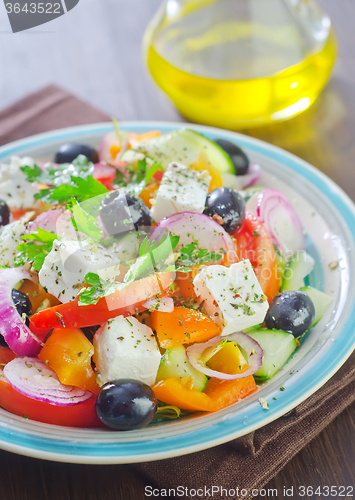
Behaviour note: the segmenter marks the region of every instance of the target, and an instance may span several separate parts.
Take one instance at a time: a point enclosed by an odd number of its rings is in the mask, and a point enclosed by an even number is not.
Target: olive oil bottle
[[[148,27],[144,41],[147,64],[153,78],[158,85],[172,100],[180,112],[192,121],[231,129],[249,128],[291,118],[305,110],[313,103],[327,82],[336,57],[336,45],[335,36],[329,19],[313,0],[166,0]]]

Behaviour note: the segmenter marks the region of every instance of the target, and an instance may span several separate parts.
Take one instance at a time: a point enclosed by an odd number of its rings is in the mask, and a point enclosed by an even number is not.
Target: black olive
[[[315,309],[312,301],[307,294],[299,291],[287,291],[278,296],[275,297],[270,304],[269,309],[265,318],[266,328],[282,330],[290,333],[297,337],[303,334],[311,325],[315,316]]]
[[[135,230],[148,232],[152,221],[150,215],[149,210],[142,200],[131,195],[118,191],[114,191],[110,193],[103,199],[100,210],[100,216],[103,224],[110,236],[121,237],[127,232]]]
[[[29,297],[23,293],[16,289],[12,289],[12,299],[15,306],[17,310],[21,317],[24,313],[26,316],[26,320],[25,322],[28,327],[29,325],[29,318],[32,314],[32,306]]]
[[[94,326],[86,327],[82,327],[81,329],[84,334],[88,339],[91,343],[92,342],[96,332],[100,327],[100,325],[96,325]]]
[[[245,216],[245,204],[242,196],[231,188],[221,187],[210,192],[206,199],[205,209],[203,213],[211,217],[217,216],[216,220],[220,223],[223,228],[229,233],[234,233],[243,224]]]
[[[54,162],[60,164],[67,163],[71,163],[80,155],[86,156],[88,160],[94,163],[98,163],[99,159],[98,154],[96,150],[90,146],[81,144],[71,143],[62,145],[56,153],[54,158]]]
[[[0,200],[0,227],[4,226],[10,223],[11,213],[9,207],[5,201],[1,199]]]
[[[105,383],[101,388],[95,404],[95,410],[98,417],[104,424],[113,429],[118,430],[130,430],[142,428],[150,423],[153,418],[157,408],[157,400],[151,387],[138,380],[124,379]]]
[[[229,141],[222,139],[215,139],[214,143],[215,142],[230,156],[233,163],[236,175],[244,175],[248,172],[249,166],[249,160],[247,156],[242,149],[235,144]]]
[[[0,333],[0,346],[3,347],[8,347],[8,345],[5,340],[3,336]]]

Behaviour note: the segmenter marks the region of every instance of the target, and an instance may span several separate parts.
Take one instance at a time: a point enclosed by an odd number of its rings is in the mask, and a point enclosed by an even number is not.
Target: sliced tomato
[[[0,369],[6,364],[16,357],[16,354],[8,347],[0,346]]]
[[[279,291],[281,280],[276,258],[276,255],[272,241],[265,227],[259,219],[247,211],[243,227],[233,235],[237,241],[239,258],[242,260],[249,259],[253,267],[261,288],[270,301]]]
[[[105,162],[101,162],[94,165],[93,177],[100,182],[109,190],[113,190],[113,181],[115,180],[117,169],[109,165],[108,166]]]
[[[47,403],[35,400],[23,395],[14,389],[6,380],[1,369],[0,369],[0,406],[13,414],[41,422],[57,425],[76,427],[92,428],[103,427],[103,425],[96,415],[94,407],[96,399],[94,395],[89,399],[76,405],[67,407],[54,405]]]
[[[65,303],[39,312],[31,317],[30,328],[35,334],[37,329],[41,329],[48,330],[54,328],[79,328],[103,324],[109,319],[122,315],[128,316],[145,310],[142,304],[150,298],[162,295],[171,284],[173,280],[172,274],[167,272],[165,273],[158,273],[152,276],[130,283],[122,289],[117,291],[102,298],[96,304],[84,305],[79,305],[78,299],[71,302]]]
[[[159,183],[161,182],[162,178],[163,178],[164,172],[163,170],[158,170],[153,174],[153,178]]]

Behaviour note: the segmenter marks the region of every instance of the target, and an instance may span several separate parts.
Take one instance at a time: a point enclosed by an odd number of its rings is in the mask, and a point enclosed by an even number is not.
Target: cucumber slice
[[[284,365],[296,349],[298,344],[295,338],[292,334],[278,330],[269,330],[264,328],[257,331],[250,332],[247,334],[259,343],[264,352],[262,367],[253,375],[261,380],[267,380],[273,377],[278,370]]]
[[[142,152],[157,161],[161,162],[162,166],[166,168],[170,162],[179,162],[187,166],[191,165],[197,161],[198,154],[201,150],[205,153],[210,164],[222,173],[227,172],[235,174],[234,166],[230,157],[219,145],[193,130],[181,128],[172,132],[150,140],[137,146],[134,150]],[[122,158],[125,162],[125,153]]]
[[[258,195],[261,191],[265,189],[265,187],[260,186],[258,187],[252,186],[243,190],[239,191],[240,194],[243,198],[246,204],[254,195]]]
[[[287,261],[284,258],[280,253],[275,245],[274,244],[276,258],[278,266],[278,267],[283,281],[284,272],[287,265]]]
[[[296,291],[305,286],[304,279],[313,269],[315,262],[313,258],[308,254],[304,251],[299,251],[294,254],[291,259],[286,266],[283,273],[283,282],[281,287],[281,291]]]
[[[313,303],[315,310],[315,317],[312,323],[310,328],[314,327],[320,320],[328,310],[333,301],[333,299],[328,295],[314,288],[309,286],[305,286],[300,289],[300,291],[306,293],[311,299]]]
[[[207,381],[207,376],[194,368],[189,362],[187,358],[185,349],[183,345],[167,350],[164,354],[161,359],[157,375],[156,382],[171,377],[175,377],[180,379],[188,377],[192,377],[193,381],[193,390],[201,391],[205,388]]]

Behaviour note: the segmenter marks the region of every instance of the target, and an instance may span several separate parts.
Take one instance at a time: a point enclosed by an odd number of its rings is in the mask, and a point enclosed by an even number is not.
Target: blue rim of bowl
[[[42,437],[0,425],[0,448],[24,455],[50,460],[77,463],[129,463],[158,460],[195,452],[221,444],[251,432],[275,420],[295,407],[321,387],[342,365],[351,354],[355,347],[355,319],[348,315],[339,334],[336,351],[327,351],[323,357],[301,374],[296,387],[289,387],[290,390],[282,392],[269,410],[265,411],[254,405],[248,413],[248,421],[247,425],[235,416],[190,432],[156,439],[103,443],[91,443]],[[120,124],[123,130],[141,132],[156,129],[167,132],[183,126],[196,130],[211,138],[215,137],[236,140],[240,146],[275,160],[304,178],[321,190],[341,216],[350,231],[355,246],[355,206],[348,196],[329,178],[306,162],[283,150],[259,140],[217,128],[172,122],[124,122]],[[112,131],[112,123],[100,123],[91,125],[67,128],[30,137],[7,145],[0,148],[0,159],[20,153],[22,149],[49,145],[54,141],[69,141],[88,134],[97,135]],[[351,310],[355,310],[355,297],[353,297]]]

